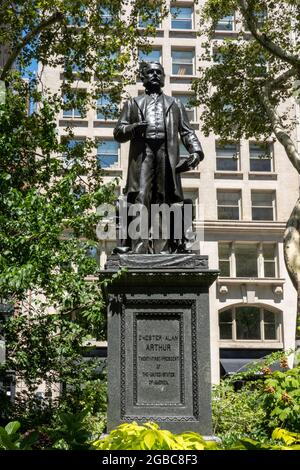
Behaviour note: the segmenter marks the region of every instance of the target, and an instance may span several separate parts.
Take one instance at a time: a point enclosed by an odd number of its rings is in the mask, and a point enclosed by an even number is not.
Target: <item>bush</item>
[[[284,429],[276,428],[273,432],[271,442],[267,443],[264,443],[248,438],[241,439],[230,447],[230,450],[300,450],[300,433],[292,433]]]
[[[201,435],[191,432],[176,435],[167,430],[161,430],[158,425],[152,422],[148,422],[142,425],[138,425],[135,421],[131,423],[125,423],[119,426],[103,439],[96,441],[92,444],[93,448],[97,450],[193,450],[216,449],[217,445],[213,442],[205,441]]]
[[[265,378],[262,396],[263,401],[262,405],[266,413],[269,428],[273,429],[276,427],[283,427],[290,431],[300,432],[300,368],[298,367],[282,372],[278,371],[274,372]]]
[[[225,379],[219,385],[214,387],[213,392],[212,406],[213,416],[213,428],[214,434],[220,437],[225,448],[229,447],[239,439],[246,436],[255,439],[264,440],[268,439],[268,434],[263,424],[266,418],[266,412],[262,405],[260,390],[256,388],[258,384],[246,383],[240,390],[235,391],[232,379]]]
[[[221,381],[220,385],[214,387],[212,404],[213,412],[214,433],[220,437],[225,448],[232,446],[238,440],[247,438],[252,442],[259,441],[263,443],[272,442],[272,431],[276,428],[284,428],[289,431],[298,433],[300,429],[300,367],[289,370],[271,372],[270,365],[275,361],[279,360],[282,368],[288,368],[286,357],[280,351],[267,357],[263,363],[253,363],[246,372],[235,374]]]
[[[33,444],[37,441],[38,437],[38,433],[36,432],[25,435],[21,435],[19,432],[20,426],[20,422],[15,421],[8,423],[5,427],[0,427],[0,450],[30,450]]]

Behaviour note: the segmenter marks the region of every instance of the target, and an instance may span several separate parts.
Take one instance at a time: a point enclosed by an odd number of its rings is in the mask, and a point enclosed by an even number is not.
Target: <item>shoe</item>
[[[118,246],[114,248],[112,252],[114,254],[125,254],[129,252],[131,250],[130,247],[127,246],[123,247]]]

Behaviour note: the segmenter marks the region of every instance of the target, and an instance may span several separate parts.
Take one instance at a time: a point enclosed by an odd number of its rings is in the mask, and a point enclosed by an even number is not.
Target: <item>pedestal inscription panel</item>
[[[181,420],[196,421],[199,409],[198,404],[199,382],[196,367],[193,371],[193,365],[197,360],[197,325],[195,305],[194,301],[179,299],[175,300],[158,298],[132,299],[127,297],[123,305],[123,311],[121,315],[121,368],[120,372],[121,384],[121,416],[124,421],[133,420],[161,420]]]
[[[182,314],[165,314],[163,319],[155,315],[145,315],[141,314],[136,316],[134,328],[134,348],[133,352],[134,358],[134,401],[135,405],[149,405],[168,406],[176,404],[183,405],[184,393],[183,394],[184,380],[183,353],[183,321]]]

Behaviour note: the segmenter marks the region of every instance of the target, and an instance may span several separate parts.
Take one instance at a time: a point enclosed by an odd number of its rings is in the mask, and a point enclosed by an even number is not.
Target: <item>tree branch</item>
[[[262,47],[272,54],[284,61],[297,68],[298,70],[300,67],[300,61],[299,57],[288,53],[283,49],[275,43],[264,33],[260,32],[257,28],[257,23],[250,6],[247,0],[238,0],[241,12],[246,22],[247,26],[249,30]]]
[[[57,12],[47,19],[42,21],[38,26],[31,31],[26,34],[18,46],[15,47],[7,61],[4,66],[0,78],[0,80],[5,80],[6,77],[13,64],[22,50],[27,45],[41,32],[54,24],[59,22],[63,20],[64,16],[61,12]]]
[[[275,89],[279,87],[289,79],[297,76],[297,72],[295,68],[293,67],[292,67],[278,76],[273,80],[269,82],[268,87],[269,85],[270,90]]]
[[[294,142],[288,134],[285,129],[281,122],[280,118],[270,101],[270,95],[272,83],[266,84],[262,87],[262,92],[259,96],[269,118],[273,128],[275,134],[278,140],[284,147],[288,157],[299,174],[300,172],[300,156],[298,151]]]

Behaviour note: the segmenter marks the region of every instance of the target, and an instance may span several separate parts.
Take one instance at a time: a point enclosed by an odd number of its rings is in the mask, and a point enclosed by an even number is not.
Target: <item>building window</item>
[[[139,50],[139,61],[142,62],[157,62],[162,63],[162,49],[160,48],[152,48],[152,50],[148,52],[144,52],[141,50]]]
[[[251,277],[258,278],[258,263],[257,244],[236,244],[235,247],[236,272],[237,277],[247,277],[253,278]]]
[[[198,219],[200,215],[199,212],[199,203],[198,205],[199,199],[198,200],[199,196],[198,190],[194,189],[183,189],[184,200],[185,208],[190,204],[192,208],[188,208],[189,211],[191,209],[192,215],[192,220]],[[189,242],[193,241],[192,234],[192,228],[188,227],[183,227],[183,230],[187,230],[188,238]]]
[[[180,142],[179,147],[179,151],[180,157],[184,157],[185,158],[189,157],[190,154],[189,153],[185,146]]]
[[[195,50],[180,50],[172,49],[172,75],[194,75]]]
[[[69,15],[67,17],[67,22],[68,26],[76,26],[80,27],[85,25],[86,23],[86,10],[85,6],[80,6],[80,10],[77,14],[73,16]]]
[[[249,341],[249,340],[268,341],[280,341],[280,319],[278,314],[266,309],[262,307],[246,306],[239,306],[219,312],[219,322],[220,340]]]
[[[233,319],[232,310],[228,309],[230,310],[226,310],[219,313],[219,323],[220,339],[232,339],[233,335],[232,331],[233,329]]]
[[[171,7],[171,28],[174,29],[187,30],[191,30],[193,27],[193,8],[191,7],[177,7],[173,6],[175,7]]]
[[[75,74],[79,76],[79,75],[83,74],[85,70],[84,66],[77,63],[76,64],[75,58],[73,61],[71,57],[70,60],[66,61],[64,67],[64,73],[67,74]]]
[[[190,122],[195,122],[196,120],[196,109],[190,103],[190,101],[192,97],[192,95],[184,94],[177,94],[177,93],[173,95],[174,98],[180,100],[183,105],[184,106],[188,116]]]
[[[274,243],[256,243],[226,242],[219,242],[218,247],[219,262],[220,276],[225,277],[254,278],[275,278],[278,276],[277,261],[277,245]]]
[[[216,167],[217,171],[238,171],[239,151],[238,144],[234,143],[222,144],[216,141]]]
[[[270,172],[274,169],[272,167],[273,159],[273,145],[269,142],[265,143],[249,142],[250,164],[250,171],[257,172]]]
[[[151,16],[149,19],[148,14],[145,14],[145,17],[141,16],[140,15],[139,22],[139,28],[146,28],[150,26],[152,26],[156,28],[161,28],[161,10],[160,8],[156,8],[154,9],[156,10],[151,12]]]
[[[262,28],[264,25],[267,18],[267,11],[265,10],[262,10],[258,11],[253,11],[253,16],[255,17],[256,21],[256,27],[258,28]],[[249,31],[248,28],[247,24],[244,25],[245,31]]]
[[[112,22],[113,18],[113,14],[112,10],[108,7],[101,7],[100,11],[102,22],[102,24],[106,25]]]
[[[236,332],[236,336],[237,340],[257,340],[261,339],[260,328],[260,309],[256,307],[237,307],[235,310]]]
[[[186,201],[187,200],[192,201],[192,202],[194,205],[198,203],[198,199],[199,193],[198,195],[198,190],[194,189],[183,189],[184,200]]]
[[[218,21],[215,30],[218,31],[232,31],[235,29],[234,18],[234,14],[233,14],[222,17]]]
[[[116,115],[118,111],[118,106],[112,101],[111,97],[107,94],[103,94],[97,101],[97,119],[102,120],[112,120],[116,119]]]
[[[253,191],[251,192],[252,208],[252,220],[256,220],[261,221],[275,220],[275,191],[268,192],[262,191],[263,192]]]
[[[86,255],[87,257],[95,260],[98,266],[99,264],[100,266],[100,258],[99,247],[93,246],[95,247],[88,247],[86,251]]]
[[[106,139],[108,140],[103,140],[99,143],[97,151],[97,160],[100,167],[104,169],[104,168],[108,168],[112,166],[113,165],[118,163],[119,147],[119,143],[113,140],[112,140]]]
[[[264,267],[263,277],[269,277],[271,278],[276,277],[276,245],[274,244],[268,243],[270,244],[263,244],[263,269]]]
[[[222,53],[220,48],[216,47],[215,46],[212,50],[212,59],[215,64],[223,64],[224,62],[224,54]]]
[[[220,275],[223,277],[230,277],[230,260],[231,248],[230,243],[219,243],[218,247],[219,265]]]
[[[241,211],[241,191],[229,191],[217,190],[217,200],[218,220],[239,220]]]
[[[71,107],[70,101],[66,95],[64,95],[63,99],[64,103],[63,116],[65,118],[82,118],[83,116],[81,112],[78,108]]]
[[[84,147],[85,141],[82,139],[71,139],[67,141],[63,139],[62,143],[64,143],[66,147],[66,152],[62,154],[63,162],[63,167],[67,169],[69,169],[73,167],[80,158],[81,160],[84,154]]]

